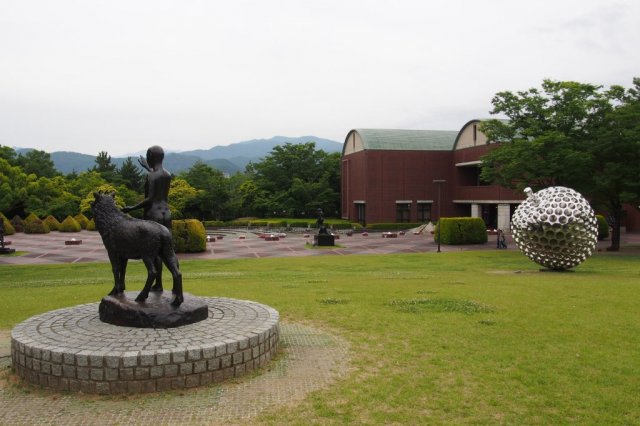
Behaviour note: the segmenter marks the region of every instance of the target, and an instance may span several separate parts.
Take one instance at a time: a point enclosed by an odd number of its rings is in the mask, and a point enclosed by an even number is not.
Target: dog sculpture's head
[[[94,201],[90,203],[92,211],[95,215],[95,211],[100,208],[106,206],[115,206],[115,191],[108,194],[98,192],[94,192]]]

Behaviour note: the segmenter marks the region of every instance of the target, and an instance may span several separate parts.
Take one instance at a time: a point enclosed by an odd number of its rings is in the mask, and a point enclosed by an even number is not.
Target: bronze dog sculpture
[[[154,259],[160,258],[173,275],[173,292],[175,296],[171,304],[176,307],[183,303],[182,277],[179,267],[178,260],[173,249],[171,231],[161,224],[151,221],[132,218],[119,210],[115,203],[114,194],[106,194],[94,192],[95,201],[91,205],[96,227],[101,236],[111,263],[115,284],[109,295],[116,296],[123,294],[125,287],[125,277],[127,264],[129,259],[141,259],[147,270],[147,277],[144,287],[135,300],[141,302],[146,301],[158,271],[154,264]]]

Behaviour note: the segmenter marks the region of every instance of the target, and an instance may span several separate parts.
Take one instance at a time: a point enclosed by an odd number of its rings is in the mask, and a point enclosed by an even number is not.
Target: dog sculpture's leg
[[[128,259],[126,258],[121,258],[120,261],[120,292],[124,292],[126,287],[125,281],[127,265],[128,263]]]
[[[152,286],[151,291],[156,291],[161,292],[163,291],[162,276],[162,259],[158,256],[154,261],[156,272],[155,284]]]
[[[156,276],[155,266],[154,265],[153,258],[146,257],[142,259],[144,263],[148,273],[146,282],[143,289],[136,298],[135,300],[139,302],[146,300],[148,296],[153,282]]]
[[[119,290],[120,274],[120,263],[118,258],[114,253],[109,252],[108,254],[112,268],[112,271],[114,279],[114,286],[109,295],[114,296],[118,294],[120,289]]]
[[[180,271],[177,257],[173,254],[166,263],[168,269],[171,271],[173,279],[173,287],[172,291],[175,296],[171,304],[176,307],[180,305],[184,301],[182,285],[182,276]]]

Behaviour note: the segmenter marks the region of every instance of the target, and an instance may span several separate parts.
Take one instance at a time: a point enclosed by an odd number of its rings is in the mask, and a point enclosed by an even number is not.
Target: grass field
[[[219,296],[253,300],[276,307],[284,321],[312,323],[338,334],[351,343],[351,374],[327,389],[309,396],[303,404],[265,414],[258,421],[285,423],[383,423],[640,424],[640,254],[597,254],[570,273],[540,272],[538,267],[516,251],[469,251],[379,256],[331,256],[182,262],[185,290],[196,295]],[[8,329],[24,319],[47,310],[100,300],[113,286],[109,264],[76,264],[68,265],[0,267],[0,329]],[[133,263],[128,272],[132,289],[141,289],[144,273],[140,263]]]

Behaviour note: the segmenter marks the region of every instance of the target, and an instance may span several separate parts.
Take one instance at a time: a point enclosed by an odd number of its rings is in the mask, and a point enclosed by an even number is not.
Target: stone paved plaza
[[[313,243],[313,235],[298,233],[291,233],[277,241],[266,241],[253,233],[236,231],[226,234],[220,239],[207,243],[206,252],[190,254],[179,254],[179,259],[218,259],[241,258],[289,257],[330,255],[411,253],[437,251],[437,246],[433,241],[433,235],[414,235],[410,233],[394,238],[384,238],[383,233],[370,232],[367,237],[357,233],[351,236],[340,234],[335,248],[310,249],[307,245]],[[0,256],[0,264],[33,264],[95,262],[108,262],[108,258],[99,234],[92,231],[84,231],[77,233],[68,233],[52,232],[48,234],[30,234],[18,233],[7,237],[11,242],[10,246],[20,252],[27,252],[20,256]],[[442,246],[443,251],[474,249],[495,249],[495,244],[491,241],[484,245],[468,246]],[[80,245],[65,245],[72,238],[83,241]]]

